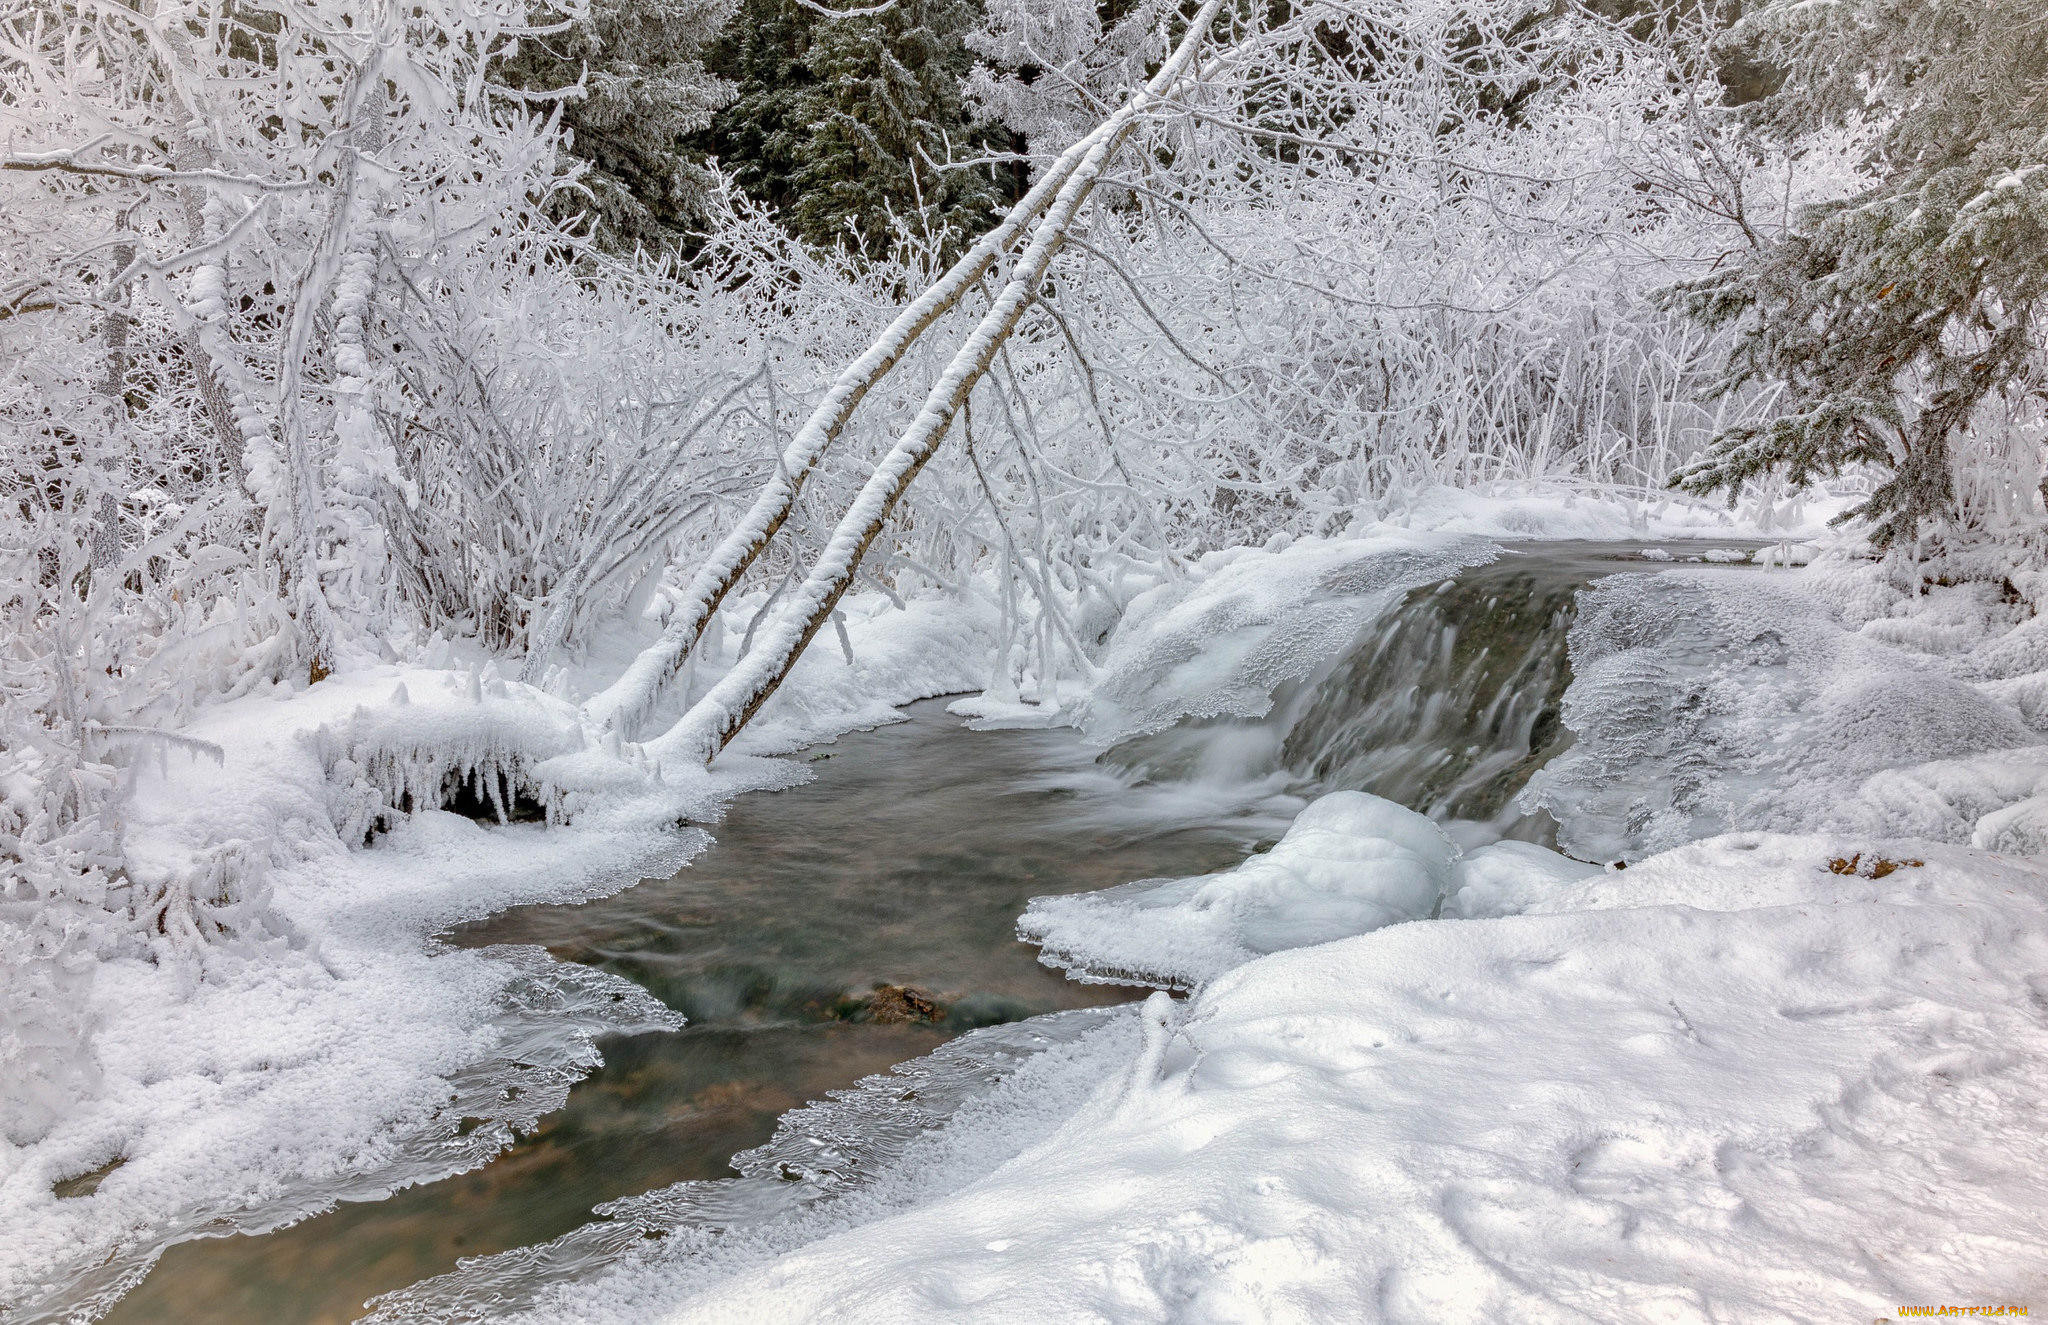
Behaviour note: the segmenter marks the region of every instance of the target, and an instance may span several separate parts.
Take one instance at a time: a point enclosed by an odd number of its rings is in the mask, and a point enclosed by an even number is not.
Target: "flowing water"
[[[1343,787],[1374,791],[1447,820],[1471,840],[1506,834],[1547,841],[1554,826],[1512,804],[1527,776],[1570,742],[1556,715],[1569,676],[1565,638],[1578,588],[1605,574],[1646,567],[1638,545],[1548,544],[1517,551],[1410,594],[1311,678],[1278,694],[1273,712],[1257,722],[1196,722],[1114,748],[1098,762],[1070,730],[970,732],[936,700],[911,707],[908,722],[846,737],[812,755],[815,781],[791,790],[742,798],[715,832],[717,844],[674,876],[580,905],[523,908],[446,936],[461,945],[542,944],[559,959],[603,966],[639,983],[690,1020],[684,1031],[607,1041],[604,1066],[570,1092],[566,1106],[483,1169],[321,1215],[265,1236],[203,1239],[174,1246],[108,1320],[317,1322],[354,1319],[368,1298],[451,1270],[458,1260],[587,1231],[593,1206],[676,1184],[730,1177],[734,1155],[767,1142],[784,1113],[982,1026],[1131,999],[1136,991],[1064,981],[1015,940],[1015,920],[1030,897],[1227,867],[1283,829],[1289,801],[1228,795],[1247,784],[1302,794]]]
[[[1508,836],[1551,845],[1556,827],[1547,814],[1524,812],[1513,800],[1534,771],[1571,744],[1558,712],[1570,675],[1566,643],[1579,589],[1606,574],[1661,568],[1662,561],[1645,561],[1641,544],[1558,542],[1508,548],[1500,558],[1415,590],[1363,629],[1353,644],[1300,683],[1282,686],[1265,718],[1192,721],[1112,748],[1104,759],[1139,780],[1233,783],[1276,778],[1320,790],[1353,789],[1380,795],[1444,821],[1469,844]],[[1681,547],[1670,559],[1698,562],[1703,554]]]
[[[934,1048],[967,1028],[1132,998],[1133,990],[1072,983],[1041,966],[1015,936],[1015,920],[1032,895],[1103,888],[1138,876],[1202,872],[1231,864],[1277,825],[1252,819],[1188,827],[1169,805],[1138,803],[1065,731],[970,732],[937,701],[912,706],[910,721],[845,738],[814,753],[816,780],[788,791],[742,797],[715,831],[716,844],[674,876],[580,905],[523,908],[445,936],[461,945],[543,944],[558,958],[601,965],[640,983],[690,1019],[683,1032],[609,1040],[603,1067],[571,1091],[567,1105],[485,1168],[322,1215],[264,1236],[193,1240],[173,1247],[107,1319],[124,1322],[323,1322],[355,1319],[367,1298],[453,1268],[457,1259],[548,1240],[588,1220],[593,1205],[685,1180],[728,1177],[735,1153],[766,1142],[783,1112]]]

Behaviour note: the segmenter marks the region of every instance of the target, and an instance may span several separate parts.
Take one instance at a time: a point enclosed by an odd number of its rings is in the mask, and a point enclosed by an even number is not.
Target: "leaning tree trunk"
[[[884,332],[840,374],[779,459],[777,469],[748,510],[699,566],[661,637],[643,650],[614,683],[587,701],[584,712],[593,722],[631,737],[687,659],[718,606],[785,522],[807,480],[868,391],[899,362],[922,333],[953,308],[1053,199],[1086,153],[1086,138],[1053,162],[1035,185],[996,226],[981,236],[940,278],[900,312]],[[546,660],[539,651],[527,663],[528,680],[533,680]]]
[[[644,747],[657,764],[685,761],[709,763],[767,701],[845,594],[861,561],[915,477],[939,447],[953,419],[1022,316],[1079,211],[1097,183],[1104,166],[1144,113],[1169,96],[1191,63],[1222,0],[1205,0],[1178,46],[1151,81],[1061,158],[1078,157],[994,302],[931,389],[917,417],[868,478],[801,587],[789,596],[750,652],[667,732]]]

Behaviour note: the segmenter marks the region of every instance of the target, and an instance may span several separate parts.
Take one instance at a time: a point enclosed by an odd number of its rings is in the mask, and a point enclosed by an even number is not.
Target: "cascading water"
[[[1233,783],[1305,791],[1358,790],[1380,795],[1452,825],[1459,835],[1478,840],[1504,836],[1552,845],[1557,827],[1545,810],[1524,811],[1516,799],[1534,772],[1572,744],[1560,711],[1571,677],[1567,641],[1580,590],[1602,577],[1696,554],[1643,555],[1649,550],[1604,543],[1550,543],[1520,548],[1406,591],[1399,601],[1364,624],[1351,644],[1307,677],[1276,687],[1271,708],[1263,717],[1202,719],[1119,742],[1104,752],[1105,762],[1145,781]]]

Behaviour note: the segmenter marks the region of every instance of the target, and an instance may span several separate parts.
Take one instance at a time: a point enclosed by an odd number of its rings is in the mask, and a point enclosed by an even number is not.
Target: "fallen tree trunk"
[[[850,586],[858,566],[912,481],[935,453],[960,407],[991,364],[1036,292],[1078,212],[1098,182],[1104,166],[1144,113],[1169,96],[1192,62],[1221,2],[1205,0],[1175,50],[1148,84],[1061,157],[1073,163],[994,302],[927,395],[920,412],[864,484],[801,587],[786,600],[752,650],[669,730],[644,748],[657,765],[686,760],[708,764],[769,699]]]
[[[844,368],[778,460],[776,472],[695,572],[660,637],[636,656],[619,678],[584,704],[585,715],[600,726],[633,736],[672,679],[679,673],[717,608],[787,519],[806,481],[869,390],[889,372],[932,324],[952,309],[1053,201],[1086,154],[1089,139],[1083,139],[1049,165],[1038,181],[998,224],[985,233],[932,285],[905,307],[864,353]],[[536,673],[544,658],[529,660],[528,671]]]

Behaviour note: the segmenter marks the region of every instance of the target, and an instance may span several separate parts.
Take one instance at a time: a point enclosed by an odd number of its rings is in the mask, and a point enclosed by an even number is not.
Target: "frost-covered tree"
[[[517,338],[517,305],[482,306],[512,271],[546,272],[573,244],[517,242],[546,232],[536,210],[560,178],[554,124],[490,80],[491,64],[536,28],[521,5],[300,3],[270,7],[202,0],[0,5],[0,944],[61,971],[115,951],[183,961],[276,932],[262,902],[261,853],[213,843],[194,873],[141,869],[123,853],[124,770],[138,756],[209,758],[176,731],[197,706],[274,683],[316,682],[327,668],[380,657],[451,620],[426,620],[413,586],[440,550],[408,541],[400,519],[422,496],[413,433],[430,415],[411,383],[466,366],[419,352],[438,326],[465,321]]]
[[[1027,143],[1036,142],[1045,148],[1074,139],[1097,121],[1122,89],[1143,80],[1147,64],[1163,54],[1163,6],[1154,0],[990,0],[982,24],[967,37],[967,44],[982,58],[965,83],[967,97],[985,117],[997,121]]]
[[[1787,75],[1782,89],[1755,108],[1763,131],[1790,136],[1848,124],[1875,135],[1864,165],[1873,179],[1854,196],[1816,206],[1783,238],[1744,253],[1726,270],[1683,288],[1689,307],[1710,324],[1739,324],[1743,333],[1737,380],[1768,379],[1787,388],[1780,417],[1728,430],[1708,457],[1679,477],[1681,486],[1701,494],[1778,472],[1797,484],[1866,464],[1882,477],[1850,515],[1867,520],[1876,546],[1909,541],[1930,523],[1999,523],[2032,508],[2039,455],[2010,455],[2010,425],[2044,399],[2048,306],[2048,17],[2034,0],[1852,0],[1838,4],[1776,3],[1761,9],[1737,30]]]
[[[733,12],[732,0],[595,0],[584,16],[559,15],[560,28],[522,40],[513,56],[500,62],[494,75],[510,85],[546,97],[562,96],[562,124],[569,132],[569,151],[588,164],[576,190],[564,190],[554,197],[550,209],[556,216],[587,215],[601,243],[615,249],[667,249],[707,217],[716,184],[691,139],[732,96],[732,86],[706,72],[700,56]]]

